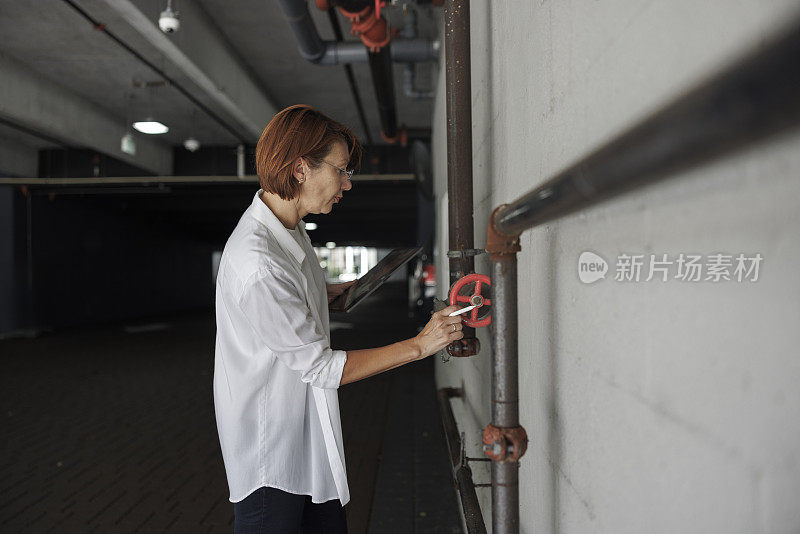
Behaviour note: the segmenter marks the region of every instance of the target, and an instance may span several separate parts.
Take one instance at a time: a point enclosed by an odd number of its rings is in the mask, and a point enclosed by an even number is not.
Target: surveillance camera
[[[166,9],[162,11],[159,20],[159,28],[165,33],[173,33],[179,30],[180,24],[179,13],[175,11],[168,5]]]

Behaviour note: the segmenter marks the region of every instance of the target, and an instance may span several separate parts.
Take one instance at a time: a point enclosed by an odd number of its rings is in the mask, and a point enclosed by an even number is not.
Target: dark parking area
[[[0,355],[4,368],[0,385],[3,421],[0,496],[0,532],[233,532],[233,515],[216,430],[212,393],[215,325],[211,312],[150,320],[49,332],[33,339],[0,340]],[[350,532],[461,532],[456,495],[453,489],[435,396],[432,358],[339,388],[351,502],[346,507]],[[352,313],[332,316],[332,345],[344,350],[377,346],[415,335],[417,326],[408,316],[404,285],[388,284]]]

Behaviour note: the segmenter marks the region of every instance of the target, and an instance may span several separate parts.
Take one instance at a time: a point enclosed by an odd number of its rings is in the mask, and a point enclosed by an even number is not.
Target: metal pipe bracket
[[[483,436],[483,450],[487,457],[493,461],[502,462],[517,462],[525,453],[527,449],[528,439],[526,431],[522,426],[510,427],[498,427],[490,424],[484,429]]]
[[[470,257],[474,257],[486,253],[487,251],[483,249],[467,249],[465,250],[450,250],[446,253],[448,258],[455,258],[460,259]]]

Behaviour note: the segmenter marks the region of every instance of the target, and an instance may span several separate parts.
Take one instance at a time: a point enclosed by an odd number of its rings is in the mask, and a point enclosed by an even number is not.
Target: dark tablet
[[[417,255],[422,251],[422,247],[394,249],[371,269],[361,277],[344,293],[331,302],[328,308],[332,311],[343,311],[348,312],[384,283],[395,271]]]

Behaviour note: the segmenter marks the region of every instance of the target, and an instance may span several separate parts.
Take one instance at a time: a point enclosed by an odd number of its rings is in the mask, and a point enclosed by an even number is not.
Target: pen
[[[450,317],[457,316],[467,312],[475,308],[477,306],[473,305],[470,305],[472,306],[468,306],[449,314]]]

